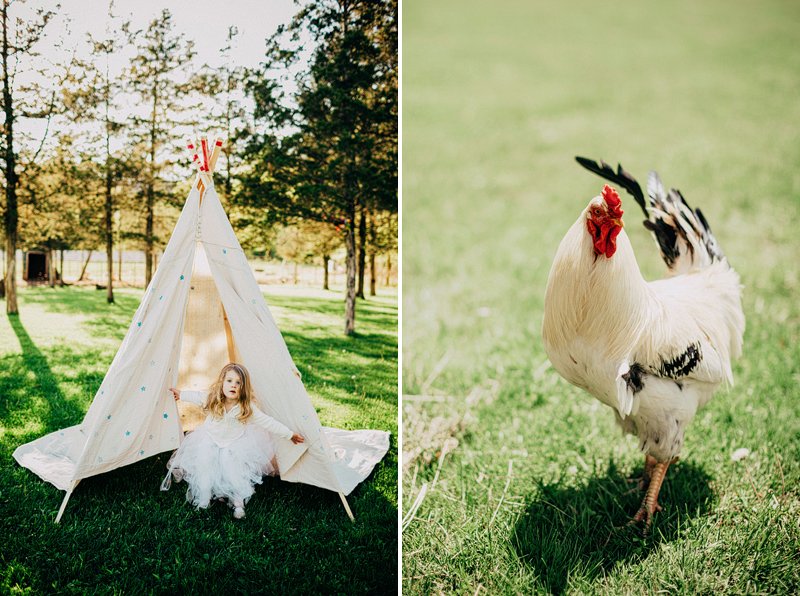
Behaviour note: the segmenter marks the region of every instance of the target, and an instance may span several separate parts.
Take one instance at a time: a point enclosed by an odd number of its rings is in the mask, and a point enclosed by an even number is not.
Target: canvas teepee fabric
[[[182,356],[196,370],[206,370],[210,381],[225,362],[236,359],[248,369],[259,408],[307,438],[300,446],[287,441],[277,441],[276,456],[281,480],[312,485],[340,493],[342,500],[366,477],[389,449],[389,433],[382,431],[346,431],[322,427],[315,410],[216,193],[209,172],[201,172],[188,197],[157,270],[135,314],[128,331],[82,423],[45,436],[15,449],[15,460],[67,493],[59,517],[71,492],[81,479],[109,471],[178,447],[183,436],[177,406],[168,389],[178,385]],[[184,346],[185,330],[193,324],[186,316],[202,316],[225,326],[224,347]],[[192,291],[202,289],[215,291],[216,306],[200,313],[187,309]]]

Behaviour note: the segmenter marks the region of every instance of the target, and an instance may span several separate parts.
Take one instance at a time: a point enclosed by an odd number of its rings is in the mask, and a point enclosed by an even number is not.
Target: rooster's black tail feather
[[[693,269],[702,268],[716,261],[724,259],[724,255],[711,231],[705,218],[699,209],[692,210],[679,190],[673,188],[666,192],[657,172],[651,172],[648,178],[649,207],[645,202],[643,193],[639,183],[619,164],[616,173],[611,166],[601,159],[599,163],[584,157],[575,157],[579,164],[605,179],[617,184],[633,196],[645,214],[644,226],[652,233],[659,247],[663,259],[672,275],[685,273]]]
[[[631,175],[619,164],[616,173],[610,165],[602,160],[598,163],[593,160],[584,157],[576,156],[576,161],[585,168],[606,179],[619,185],[632,195],[643,211],[646,217],[649,216],[643,193],[638,181]]]

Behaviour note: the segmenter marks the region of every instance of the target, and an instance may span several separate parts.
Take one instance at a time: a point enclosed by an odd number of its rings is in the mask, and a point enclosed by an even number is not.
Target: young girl
[[[254,493],[254,484],[261,483],[263,476],[275,473],[272,463],[274,452],[272,435],[296,444],[304,442],[304,438],[273,418],[265,414],[253,403],[249,374],[242,364],[230,363],[222,368],[217,381],[206,396],[205,392],[170,390],[176,398],[202,405],[209,414],[204,423],[187,435],[180,447],[172,456],[167,465],[170,471],[161,488],[166,491],[171,483],[170,474],[178,481],[185,479],[188,483],[187,500],[196,506],[206,508],[212,498],[227,499],[234,512],[234,518],[244,518],[244,505]]]

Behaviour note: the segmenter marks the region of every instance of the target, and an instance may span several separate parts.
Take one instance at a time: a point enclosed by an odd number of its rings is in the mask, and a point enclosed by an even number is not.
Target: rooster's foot
[[[647,535],[651,526],[654,514],[663,510],[663,508],[656,502],[650,510],[643,501],[642,505],[627,525],[634,525],[644,521],[644,526],[643,531],[644,535]]]

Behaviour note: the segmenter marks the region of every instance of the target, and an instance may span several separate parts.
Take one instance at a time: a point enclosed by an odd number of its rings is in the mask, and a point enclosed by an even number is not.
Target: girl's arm
[[[250,420],[275,435],[285,439],[290,440],[295,444],[305,442],[302,436],[294,432],[277,420],[267,415],[258,408],[253,406],[253,412]]]
[[[202,407],[204,406],[208,395],[207,391],[180,390],[173,388],[169,389],[176,401],[181,400],[196,404]]]

